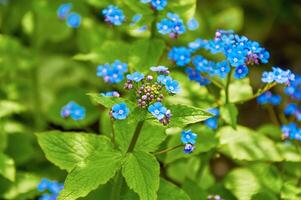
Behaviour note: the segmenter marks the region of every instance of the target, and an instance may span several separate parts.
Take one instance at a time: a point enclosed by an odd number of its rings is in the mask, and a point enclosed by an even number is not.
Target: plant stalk
[[[127,153],[130,152],[132,152],[134,149],[140,134],[142,128],[144,123],[144,120],[139,122],[138,123],[136,127],[135,131],[130,144],[128,148]]]

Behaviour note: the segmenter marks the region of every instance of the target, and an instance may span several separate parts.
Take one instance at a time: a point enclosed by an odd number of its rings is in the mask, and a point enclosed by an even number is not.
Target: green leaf
[[[57,200],[73,200],[77,198],[86,196],[89,192],[96,189],[99,185],[107,183],[115,174],[120,167],[121,167],[122,155],[119,151],[113,150],[98,150],[84,160],[78,163],[76,167],[69,173],[66,179],[64,184],[64,188],[60,194]]]
[[[173,12],[178,14],[179,15],[186,21],[194,17],[196,10],[197,4],[197,0],[174,0],[168,3],[168,8]]]
[[[257,193],[261,188],[261,186],[255,175],[248,169],[243,168],[239,168],[230,172],[227,176],[225,182],[225,187],[231,191],[239,200],[251,200],[252,196]]]
[[[184,191],[188,194],[191,200],[195,200],[206,199],[208,195],[206,193],[204,189],[203,191],[203,189],[199,187],[197,183],[193,181],[188,179],[189,180],[185,180],[184,185],[182,186]]]
[[[6,155],[2,153],[0,153],[0,174],[6,178],[11,181],[14,181],[15,179],[15,174],[16,172],[15,167],[14,160],[13,160],[9,157]]]
[[[118,120],[114,121],[114,126],[116,141],[118,147],[122,152],[126,152],[128,148],[137,125],[139,121],[143,120],[146,116],[146,112],[137,107],[130,115],[127,119],[123,120]],[[165,130],[164,126],[160,124],[156,124],[151,122],[145,121],[136,144],[135,146],[135,150],[139,150],[149,152],[155,151],[160,143],[164,141],[166,137]]]
[[[84,160],[95,152],[110,149],[112,145],[110,141],[107,137],[92,134],[73,132],[48,131],[50,132],[45,132],[36,134],[38,138],[38,141],[48,160],[52,162],[59,167],[68,171],[71,171],[76,165],[78,163]]]
[[[118,104],[124,102],[126,102],[128,107],[132,108],[134,104],[122,98],[113,97],[109,97],[105,96],[95,93],[88,93],[90,94],[86,94],[91,98],[92,101],[101,105],[107,108],[111,109],[113,105]]]
[[[189,196],[181,189],[176,186],[173,184],[163,179],[160,180],[160,185],[158,193],[158,197],[157,200],[190,200]]]
[[[212,115],[212,114],[203,110],[202,109],[190,106],[182,105],[171,105],[167,108],[171,110],[171,112],[172,116],[170,120],[169,126],[172,127],[183,127],[189,124],[192,124],[203,121],[213,116]]]
[[[36,175],[28,173],[20,172],[19,171],[16,175],[16,180],[13,182],[8,181],[4,179],[5,180],[0,180],[0,195],[1,199],[18,200],[22,200],[33,199],[37,196],[38,192],[37,190],[37,186],[41,180],[41,178]]]
[[[296,185],[294,182],[288,181],[286,182],[285,182],[281,191],[281,199],[288,200],[297,200],[301,198],[301,188],[297,186]]]
[[[135,13],[139,13],[144,15],[148,15],[153,13],[149,6],[147,4],[137,3],[137,0],[123,0],[122,3],[123,3],[131,10]]]
[[[250,80],[247,78],[245,79],[239,80],[235,80],[232,82],[231,83],[229,87],[229,99],[231,103],[234,103],[243,101],[247,99],[248,99],[253,96],[253,90],[250,84]]]
[[[229,156],[233,159],[237,160],[256,161],[280,161],[284,159],[279,152],[274,142],[270,139],[263,135],[258,134],[250,129],[246,128],[247,127],[238,126],[236,130],[230,127],[223,127],[218,131],[217,135],[220,141],[219,151]]]
[[[8,116],[12,114],[23,112],[25,110],[24,106],[16,102],[4,100],[3,100],[1,101],[0,102],[0,118],[2,118]]]
[[[165,49],[165,42],[159,39],[141,39],[134,43],[133,44],[130,51],[132,53],[130,59],[130,65],[136,70],[142,72],[148,72],[150,67],[158,65],[158,63]]]
[[[221,28],[224,29],[229,29],[238,31],[242,28],[243,24],[243,17],[244,19],[243,11],[241,7],[231,7],[227,9],[226,9],[219,13],[215,14],[213,18],[211,20],[212,24],[212,28],[215,29]]]
[[[122,169],[122,173],[126,181],[128,186],[136,192],[139,196],[141,200],[157,200],[157,192],[159,188],[159,179],[160,169],[159,164],[154,156],[145,152],[138,151],[129,154],[124,165]]]
[[[236,129],[237,123],[238,111],[237,107],[233,104],[226,104],[224,105],[220,108],[220,112],[221,118],[225,120],[226,123],[230,125],[235,129]]]

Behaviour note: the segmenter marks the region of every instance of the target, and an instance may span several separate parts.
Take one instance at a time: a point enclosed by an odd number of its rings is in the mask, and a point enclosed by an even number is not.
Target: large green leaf
[[[160,180],[160,185],[158,193],[158,197],[157,200],[190,200],[189,196],[181,189],[176,186],[173,184],[163,179]]]
[[[131,50],[130,65],[136,70],[142,72],[148,72],[150,67],[152,66],[156,66],[158,63],[165,49],[165,42],[159,39],[142,39],[132,44]]]
[[[136,192],[139,196],[141,200],[157,200],[157,192],[159,188],[159,177],[160,169],[159,164],[154,156],[145,152],[138,151],[129,154],[124,165],[122,169],[122,173],[126,181],[128,186]]]
[[[168,3],[168,7],[171,11],[180,15],[184,20],[188,20],[194,17],[197,5],[197,0],[173,0]]]
[[[172,116],[170,120],[169,126],[172,127],[184,127],[185,125],[192,124],[203,121],[213,116],[209,113],[199,108],[194,107],[185,105],[171,105],[167,107],[171,110],[171,112]]]
[[[163,142],[166,137],[165,130],[162,124],[157,124],[147,121],[145,121],[140,132],[139,137],[135,146],[135,150],[139,150],[149,152],[155,151],[158,147],[159,144]],[[138,111],[141,109],[136,109],[127,120],[120,120],[114,121],[114,126],[116,141],[120,150],[126,152],[128,148],[138,123],[145,114],[145,112]],[[143,115],[140,118],[139,115]]]
[[[115,174],[117,170],[121,167],[122,158],[122,154],[118,151],[114,150],[98,150],[84,160],[78,163],[76,167],[69,173],[66,179],[64,184],[64,188],[60,194],[58,200],[73,200],[77,198],[86,196],[89,192],[96,189],[99,185],[107,183]]]
[[[226,104],[224,105],[220,108],[220,112],[221,118],[225,120],[226,123],[230,125],[235,129],[236,129],[237,123],[238,111],[237,107],[233,104]]]
[[[217,134],[220,140],[220,145],[219,147],[221,152],[229,156],[233,159],[240,160],[254,161],[258,160],[265,161],[280,161],[283,159],[276,146],[274,142],[268,138],[249,129],[245,127],[238,126],[236,130],[230,127],[222,127]]]
[[[110,149],[111,145],[110,140],[106,137],[92,134],[73,132],[48,131],[50,132],[37,133],[38,141],[48,160],[49,160],[59,167],[68,171],[71,171],[76,165],[78,163],[85,160],[88,157],[95,152]]]
[[[14,160],[9,157],[6,155],[2,153],[0,153],[0,174],[6,178],[11,181],[14,181],[15,179],[15,174],[16,172],[15,167]]]

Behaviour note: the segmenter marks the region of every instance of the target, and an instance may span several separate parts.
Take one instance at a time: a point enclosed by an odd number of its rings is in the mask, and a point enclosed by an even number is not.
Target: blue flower
[[[194,69],[190,68],[186,68],[185,72],[187,73],[190,80],[197,82],[202,86],[205,86],[211,83],[211,82],[208,78],[204,77],[199,73],[201,72],[199,72]]]
[[[295,76],[289,69],[287,70],[282,70],[282,69],[278,67],[274,67],[273,66],[272,71],[268,72],[264,72],[262,76],[262,81],[266,83],[276,82],[282,84],[289,84],[290,82],[295,80]]]
[[[234,77],[234,78],[239,79],[244,78],[248,75],[249,71],[248,67],[244,65],[240,66],[239,66],[235,68]]]
[[[197,136],[198,135],[194,133],[190,130],[186,130],[188,131],[182,131],[181,141],[185,144],[191,143],[189,144],[195,144],[196,142]]]
[[[79,121],[77,120],[81,120],[85,118],[85,112],[86,112],[84,107],[82,107],[73,101],[71,101],[65,106],[61,109],[61,115],[63,118],[67,118],[70,117],[74,120]]]
[[[187,143],[186,145],[185,143],[184,152],[185,154],[189,154],[193,152],[195,148],[193,144]]]
[[[151,0],[151,2],[150,2],[153,8],[160,11],[164,9],[167,5],[167,0]]]
[[[112,97],[120,97],[120,96],[119,92],[115,91],[110,91],[106,92],[100,94],[103,96]]]
[[[130,25],[133,26],[138,22],[141,20],[142,16],[141,14],[137,14],[132,17],[132,21]]]
[[[118,26],[119,26],[125,21],[125,17],[122,10],[117,7],[118,6],[109,5],[108,7],[103,10],[102,9],[102,13],[104,17],[106,22],[113,25]]]
[[[298,74],[295,78],[295,80],[290,82],[290,83],[284,90],[285,94],[289,95],[292,99],[297,100],[301,100],[301,76],[299,75]]]
[[[188,29],[193,31],[194,30],[198,29],[199,25],[198,21],[194,18],[190,19],[187,23],[187,25]]]
[[[64,3],[66,4],[62,4],[57,10],[57,14],[60,19],[65,19],[69,14],[72,8],[72,3]]]
[[[125,103],[121,103],[119,104],[115,104],[112,108],[112,116],[115,118],[113,119],[122,120],[126,119],[129,114],[129,112],[130,112]]]
[[[271,104],[275,106],[280,104],[282,100],[280,95],[274,95],[270,92],[269,91],[264,93],[258,97],[257,98],[257,103],[262,104]]]
[[[215,108],[211,108],[213,109],[209,109],[208,112],[209,112],[214,115],[214,116],[204,121],[204,123],[208,128],[213,129],[217,129],[218,127],[218,119],[220,112],[219,114],[219,109]]]
[[[56,200],[57,198],[57,197],[63,188],[64,186],[63,184],[56,181],[51,181],[45,178],[44,177],[38,185],[37,188],[39,192],[47,192],[45,191],[49,192],[44,194],[40,197],[39,196],[39,200]]]
[[[123,63],[119,60],[115,60],[113,64],[112,62],[112,68],[117,69],[118,69],[118,71],[123,73],[127,72],[128,68],[128,65],[125,63]]]
[[[164,35],[166,34],[170,34],[172,31],[173,25],[173,21],[172,21],[168,19],[165,19],[161,20],[161,21],[157,23],[157,26],[158,32]]]
[[[176,14],[172,13],[168,13],[167,16],[169,18],[165,18],[158,22],[157,25],[158,32],[164,35],[169,34],[170,37],[172,38],[176,38],[177,36],[182,34],[185,33],[186,29],[182,19]]]
[[[115,83],[120,83],[124,78],[124,74],[127,70],[127,64],[125,63],[123,63],[118,60],[116,60],[113,64],[109,65],[111,64],[99,65],[97,68],[97,76],[99,77],[103,77],[104,81],[110,83],[117,84]]]
[[[295,115],[297,113],[298,109],[298,108],[297,104],[291,103],[287,105],[284,110],[284,114],[287,115]]]
[[[133,72],[135,73],[129,74],[127,75],[127,79],[132,81],[139,82],[144,78],[144,74],[137,72]]]
[[[157,77],[157,82],[164,85],[166,84],[167,80],[172,80],[172,78],[170,76],[160,75]]]
[[[229,66],[227,61],[224,61],[216,63],[214,71],[215,71],[215,75],[216,73],[219,77],[224,78],[225,78],[230,71],[231,71],[231,67]]]
[[[155,117],[159,120],[161,120],[165,117],[166,117],[167,112],[168,114],[168,109],[165,107],[164,107],[162,103],[158,102],[157,102],[153,104],[148,107],[148,111]]]
[[[194,65],[197,71],[206,73],[211,74],[213,71],[213,67],[212,63],[211,63],[206,59],[203,57],[199,55],[198,55],[193,58],[192,62]]]
[[[301,130],[298,128],[296,123],[290,123],[290,124],[282,126],[281,130],[283,134],[283,136],[285,139],[289,139],[301,141]]]
[[[166,79],[165,86],[167,91],[173,94],[179,93],[180,91],[180,86],[178,82],[179,81],[173,80],[169,80],[171,79],[167,80]]]
[[[168,57],[175,62],[178,66],[182,67],[190,63],[191,59],[191,53],[190,49],[189,49],[185,47],[173,47],[169,53],[168,52]]]
[[[154,66],[150,68],[151,71],[156,72],[163,73],[164,74],[168,74],[169,72],[167,67],[163,66],[158,66],[156,67]]]
[[[188,46],[191,50],[192,51],[194,52],[200,49],[205,47],[208,43],[208,41],[203,40],[199,38],[189,43]]]
[[[68,16],[66,22],[68,26],[74,28],[78,28],[80,26],[81,22],[81,16],[78,14],[74,12],[69,15]]]

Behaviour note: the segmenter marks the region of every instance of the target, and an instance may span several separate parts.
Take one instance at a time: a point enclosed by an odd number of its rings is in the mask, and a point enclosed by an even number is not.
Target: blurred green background
[[[40,177],[51,176],[63,179],[64,173],[45,160],[43,153],[40,151],[33,132],[53,129],[86,131],[83,127],[96,131],[106,131],[107,127],[98,121],[99,112],[84,94],[90,92],[98,92],[117,88],[103,84],[96,76],[96,67],[100,61],[110,61],[110,54],[125,56],[119,50],[126,49],[136,36],[125,28],[113,29],[103,22],[99,14],[100,10],[107,4],[101,0],[81,0],[71,1],[75,6],[75,11],[81,14],[83,19],[81,27],[75,30],[67,27],[64,21],[59,20],[56,15],[56,11],[59,5],[67,1],[45,0],[0,0],[0,152],[4,151],[8,155],[14,159],[17,169],[17,184],[32,187],[36,185]],[[199,0],[196,15],[201,27],[197,31],[186,34],[180,39],[173,43],[186,45],[186,41],[191,41],[199,37],[208,39],[213,37],[216,29],[233,29],[253,40],[257,40],[271,52],[271,64],[293,69],[297,73],[301,73],[301,35],[301,0]],[[253,101],[240,107],[242,113],[239,118],[240,124],[257,127],[265,122],[269,122],[268,115]],[[61,106],[65,104],[70,100],[75,100],[86,107],[89,116],[80,124],[62,120],[58,117]],[[13,199],[24,193],[24,187],[12,189],[10,184],[5,178],[0,178],[0,194],[4,194],[4,198]],[[263,70],[257,67],[252,67],[251,80],[255,89],[260,87],[260,77]],[[109,43],[116,40],[124,41],[117,46],[113,46]],[[90,52],[99,52],[100,58],[94,59],[95,54]],[[225,165],[218,168],[225,169]],[[129,5],[129,9],[134,6],[136,5]],[[35,171],[34,175],[29,172]]]

